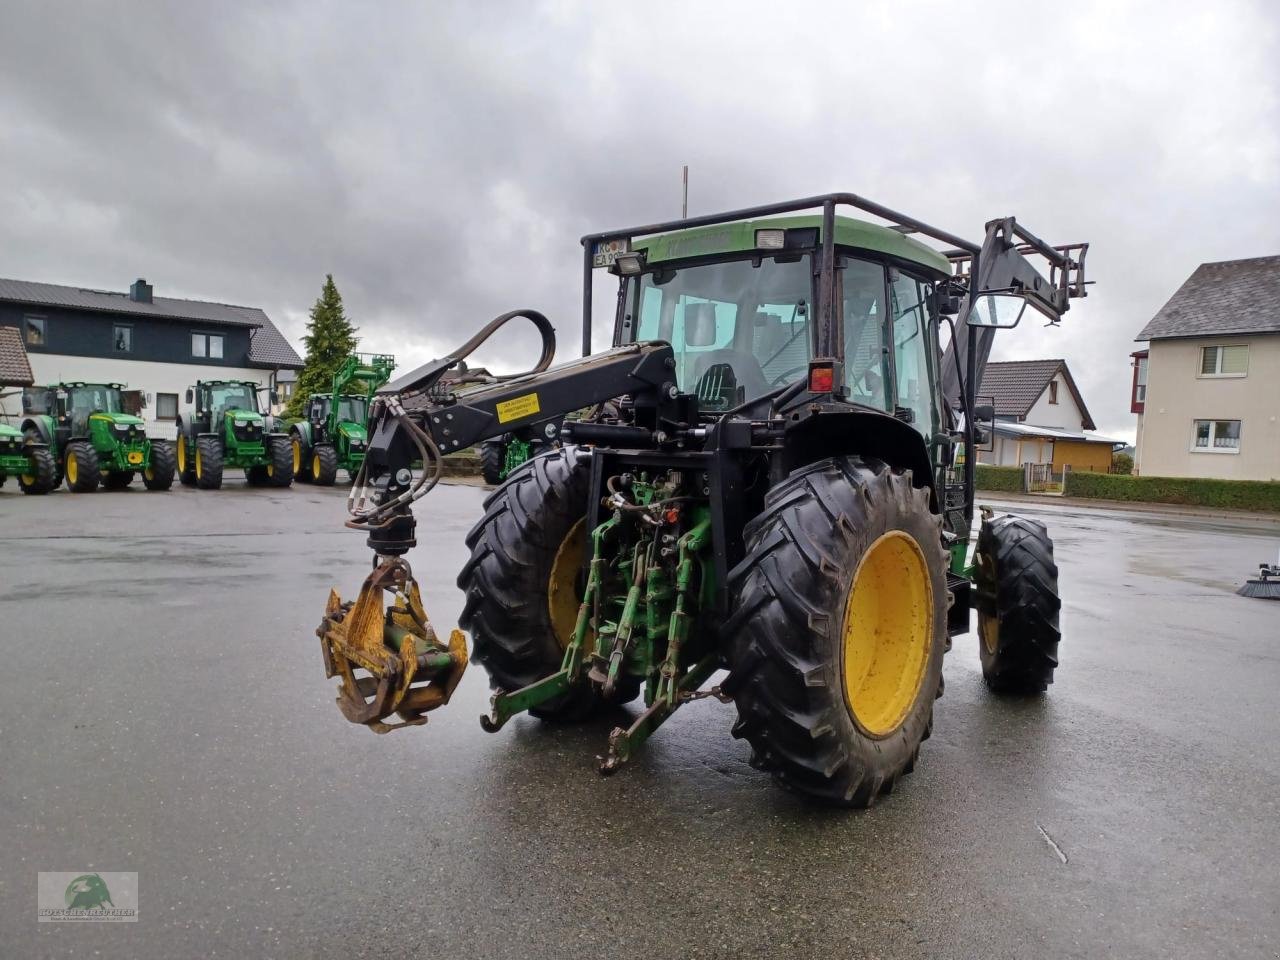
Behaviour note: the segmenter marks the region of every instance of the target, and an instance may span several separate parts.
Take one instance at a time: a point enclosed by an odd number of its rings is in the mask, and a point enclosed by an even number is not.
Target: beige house
[[[1280,255],[1201,265],[1135,338],[1149,343],[1147,350],[1135,352],[1132,407],[1137,416],[1137,448],[1135,471],[1148,476],[1201,477],[1245,480],[1280,480]]]

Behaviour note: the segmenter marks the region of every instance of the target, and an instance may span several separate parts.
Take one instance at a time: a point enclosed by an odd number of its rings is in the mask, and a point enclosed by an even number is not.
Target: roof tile
[[[0,326],[0,385],[9,386],[30,386],[35,382],[25,347],[19,329],[12,326]]]

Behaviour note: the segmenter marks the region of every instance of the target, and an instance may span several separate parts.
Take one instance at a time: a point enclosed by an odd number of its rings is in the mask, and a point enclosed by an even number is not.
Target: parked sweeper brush
[[[1050,247],[1011,218],[990,221],[980,242],[970,242],[852,194],[834,194],[584,237],[583,352],[591,350],[592,268],[605,267],[620,280],[611,349],[552,367],[555,334],[544,315],[526,308],[496,318],[456,352],[384,386],[374,397],[369,450],[350,494],[351,527],[365,532],[377,564],[353,603],[332,594],[319,630],[327,674],[341,679],[337,703],[346,717],[380,732],[425,723],[427,712],[447,703],[470,657],[486,668],[494,693],[483,727],[493,732],[521,711],[549,720],[578,720],[600,707],[644,699],[631,724],[613,731],[600,769],[613,772],[683,703],[710,695],[736,704],[734,735],[749,741],[755,764],[792,789],[842,805],[868,806],[910,772],[931,729],[944,652],[977,608],[983,676],[994,691],[1019,694],[1043,692],[1057,667],[1059,602],[1052,544],[1043,524],[1010,515],[982,519],[971,559],[975,443],[993,414],[974,400],[995,327],[1013,327],[1028,310],[1055,323],[1084,289],[1085,244]],[[412,505],[438,482],[443,455],[528,427],[561,444],[515,469],[489,498],[466,542],[472,553],[457,581],[466,598],[460,630],[442,640],[431,627],[405,556],[418,542]],[[527,374],[452,387],[442,377],[516,317],[532,322],[542,336],[542,357]],[[879,224],[837,215],[841,207],[872,214]],[[596,415],[568,421],[565,414],[595,405]],[[720,669],[729,671],[717,686],[703,688]]]

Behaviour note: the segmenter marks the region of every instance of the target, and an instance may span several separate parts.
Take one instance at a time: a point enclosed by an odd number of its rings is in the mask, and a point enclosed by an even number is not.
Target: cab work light
[[[781,229],[757,229],[755,233],[755,244],[757,249],[783,249],[785,245],[785,231]]]
[[[834,362],[827,360],[811,361],[809,368],[808,388],[810,393],[829,394],[834,392],[835,384],[835,373]]]
[[[638,275],[641,271],[643,263],[643,256],[641,252],[618,253],[615,260],[614,264],[619,274],[627,276]]]

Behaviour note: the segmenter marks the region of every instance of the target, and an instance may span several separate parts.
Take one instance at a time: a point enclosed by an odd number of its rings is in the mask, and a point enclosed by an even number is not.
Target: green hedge
[[[1165,503],[1272,512],[1280,512],[1280,482],[1242,481],[1196,478],[1171,478],[1148,476],[1134,476],[1071,471],[1067,475],[1065,496],[1126,501]]]
[[[978,464],[975,471],[976,475],[975,482],[977,489],[987,491],[1022,492],[1024,471],[1021,467],[1007,467]]]

